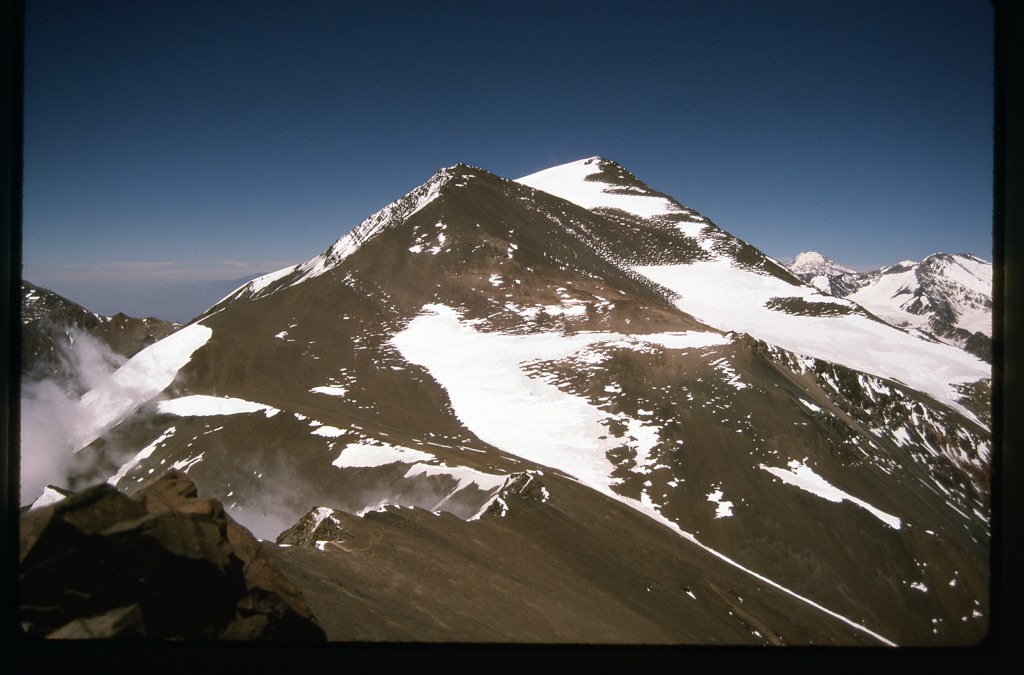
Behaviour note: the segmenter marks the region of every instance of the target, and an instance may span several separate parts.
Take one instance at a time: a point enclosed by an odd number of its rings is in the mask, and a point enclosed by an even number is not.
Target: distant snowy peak
[[[831,259],[817,252],[812,251],[799,253],[788,267],[794,274],[811,276],[848,274],[855,273],[852,269],[840,265]]]
[[[937,253],[927,257],[921,264],[933,274],[940,275],[969,291],[991,298],[993,278],[992,273],[992,263],[970,254],[951,254]]]
[[[607,208],[620,210],[644,218],[671,215],[690,215],[694,221],[704,221],[702,217],[685,208],[668,196],[654,190],[642,182],[621,166],[609,160],[596,156],[561,165],[519,178],[516,182],[561,198],[587,209]]]
[[[871,272],[858,273],[840,266],[817,253],[801,253],[789,267],[792,272],[820,290],[855,302],[889,323],[907,330],[921,331],[944,342],[961,347],[981,358],[989,359],[992,318],[992,264],[974,255],[935,253],[918,262],[909,259]]]

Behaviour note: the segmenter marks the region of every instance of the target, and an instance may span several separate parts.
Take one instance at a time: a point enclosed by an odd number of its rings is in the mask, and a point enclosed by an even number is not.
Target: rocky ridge
[[[262,640],[324,640],[324,633],[303,598],[262,551],[260,543],[225,513],[219,501],[199,496],[194,484],[179,472],[169,470],[130,498],[105,483],[23,513],[20,519],[19,580],[22,626],[27,635],[59,639]]]

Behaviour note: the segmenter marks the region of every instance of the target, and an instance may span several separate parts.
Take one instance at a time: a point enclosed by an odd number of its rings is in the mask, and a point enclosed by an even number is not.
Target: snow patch
[[[171,469],[180,470],[186,473],[194,465],[202,460],[204,453],[200,453],[199,455],[172,463]]]
[[[56,490],[51,486],[47,485],[44,489],[42,493],[31,505],[29,510],[34,510],[60,501],[64,499],[65,495]]]
[[[788,464],[790,469],[775,468],[760,464],[760,468],[778,477],[786,483],[797,487],[832,502],[838,503],[844,501],[849,501],[866,510],[887,525],[895,529],[901,529],[901,520],[874,507],[860,499],[850,495],[829,483],[802,462],[792,459]]]
[[[717,504],[715,519],[733,516],[732,509],[734,505],[732,501],[723,501],[724,494],[719,486],[706,496],[708,501]]]
[[[504,485],[508,478],[508,474],[489,474],[466,467],[450,467],[442,463],[438,465],[420,463],[416,463],[406,472],[405,477],[410,478],[424,475],[429,476],[440,475],[454,478],[459,484],[459,489],[475,484],[480,489],[484,491],[494,490]]]
[[[347,431],[343,429],[328,425],[319,424],[310,434],[313,435],[328,438],[337,438],[347,433]]]
[[[604,453],[613,446],[613,441],[597,439],[606,434],[602,424],[605,415],[585,399],[562,391],[552,384],[530,378],[521,366],[530,361],[564,358],[593,343],[608,339],[609,334],[580,334],[567,336],[556,333],[517,335],[478,332],[471,326],[461,322],[456,310],[443,305],[429,305],[390,341],[408,361],[425,367],[447,391],[457,417],[484,441],[516,455],[542,464],[565,468],[581,479],[604,481],[613,468]]]
[[[185,417],[245,414],[259,412],[264,412],[268,418],[280,411],[273,407],[237,398],[223,397],[217,397],[206,395],[192,395],[158,402],[157,412]]]
[[[331,465],[341,468],[374,467],[397,463],[406,463],[410,464],[436,459],[432,454],[417,450],[396,446],[381,442],[373,443],[367,441],[347,444]]]
[[[344,396],[347,392],[347,388],[341,385],[328,385],[324,386],[318,386],[308,390],[313,393],[318,393],[337,397]]]

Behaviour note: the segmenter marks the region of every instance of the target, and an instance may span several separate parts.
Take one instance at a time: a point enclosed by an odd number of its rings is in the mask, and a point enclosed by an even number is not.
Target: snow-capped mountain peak
[[[693,213],[669,197],[650,188],[618,164],[599,156],[594,156],[550,168],[519,178],[517,182],[556,196],[588,209],[604,208],[616,209],[645,218],[675,214],[688,214]]]
[[[790,270],[798,275],[832,275],[854,273],[854,270],[838,264],[833,260],[815,251],[800,252],[789,266]]]

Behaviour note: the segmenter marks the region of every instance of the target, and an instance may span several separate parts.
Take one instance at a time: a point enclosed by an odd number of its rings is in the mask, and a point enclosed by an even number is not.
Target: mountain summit
[[[834,275],[853,274],[854,270],[841,266],[831,259],[817,252],[810,251],[799,253],[788,267],[793,272],[802,278],[808,275],[813,277]]]
[[[646,185],[617,164],[595,156],[511,181],[466,164],[447,167],[337,240],[319,256],[245,284],[186,327],[142,351],[80,402],[92,421],[80,444],[130,453],[107,482],[130,494],[146,488],[166,469],[175,468],[262,540],[262,551],[303,595],[330,640],[930,645],[973,644],[987,633],[990,454],[987,364],[958,348],[906,333],[852,301],[823,293],[704,216]]]

